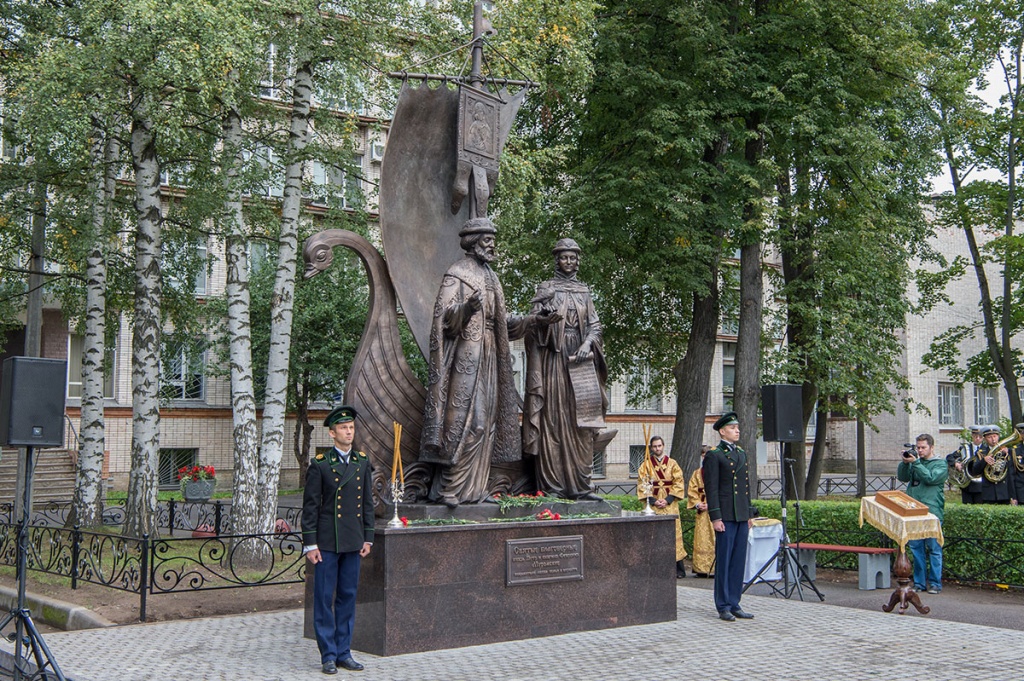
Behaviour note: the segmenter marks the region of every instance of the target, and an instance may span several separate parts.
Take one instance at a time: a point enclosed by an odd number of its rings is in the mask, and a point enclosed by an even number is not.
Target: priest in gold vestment
[[[656,435],[650,438],[649,448],[650,452],[638,469],[638,481],[637,494],[640,499],[644,499],[642,488],[643,481],[650,481],[652,485],[650,495],[647,499],[658,515],[670,515],[675,517],[676,576],[683,579],[686,575],[683,560],[687,555],[683,542],[678,503],[686,494],[683,473],[679,465],[664,452],[664,440]]]
[[[692,560],[694,573],[700,576],[709,576],[714,574],[715,556],[715,535],[707,509],[707,501],[705,492],[702,467],[698,467],[691,476],[687,488],[687,508],[696,510],[693,544],[693,553]],[[702,461],[709,448],[705,444],[702,448]]]

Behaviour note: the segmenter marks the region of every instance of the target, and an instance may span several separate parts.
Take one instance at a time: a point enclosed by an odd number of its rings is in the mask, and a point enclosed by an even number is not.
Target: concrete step
[[[67,450],[40,450],[36,452],[35,469],[32,476],[33,492],[33,503],[52,501],[66,501],[72,499],[76,478],[75,466]],[[0,455],[0,503],[13,501],[17,483],[18,450],[5,448]]]

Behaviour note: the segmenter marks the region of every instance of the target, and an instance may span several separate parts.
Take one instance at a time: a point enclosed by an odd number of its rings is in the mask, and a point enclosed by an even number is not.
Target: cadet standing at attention
[[[374,535],[374,516],[370,464],[366,454],[354,450],[356,409],[349,406],[340,406],[331,411],[324,422],[335,445],[328,454],[316,454],[308,469],[304,493],[302,518],[303,552],[314,567],[314,627],[324,674],[336,674],[338,665],[350,671],[361,671],[364,666],[352,658],[351,645],[361,558],[370,553]]]

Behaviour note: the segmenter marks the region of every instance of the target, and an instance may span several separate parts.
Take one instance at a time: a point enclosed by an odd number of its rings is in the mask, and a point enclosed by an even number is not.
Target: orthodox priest
[[[592,478],[595,436],[603,425],[608,403],[606,391],[607,372],[602,343],[602,330],[588,286],[577,280],[580,248],[575,240],[563,237],[554,246],[555,268],[554,277],[540,284],[533,300],[532,315],[560,317],[559,322],[535,327],[526,336],[527,365],[523,423],[523,452],[534,458],[537,488],[550,496],[573,499],[600,499],[593,493]]]
[[[462,503],[474,503],[488,499],[491,464],[521,460],[521,437],[518,415],[519,400],[514,386],[509,346],[510,339],[520,338],[532,327],[558,321],[557,315],[508,316],[501,284],[489,264],[495,259],[495,226],[487,217],[469,219],[459,233],[465,256],[450,267],[443,278],[436,300],[430,336],[429,375],[420,460],[440,465],[433,479],[431,497],[453,508]]]
[[[708,577],[714,574],[715,562],[715,533],[713,529],[709,514],[702,467],[698,467],[690,477],[687,488],[687,508],[695,510],[696,514],[693,541],[693,553],[692,560],[694,573],[698,576]],[[710,448],[706,445],[702,445],[701,459],[702,465],[707,452]]]
[[[686,578],[684,559],[687,555],[683,542],[679,512],[679,500],[685,498],[686,494],[684,476],[679,464],[665,453],[665,446],[662,437],[654,434],[649,441],[649,454],[638,469],[637,496],[644,501],[644,490],[642,485],[645,481],[651,483],[650,495],[646,500],[654,509],[656,514],[673,516],[675,520],[675,540],[676,574],[677,578]]]

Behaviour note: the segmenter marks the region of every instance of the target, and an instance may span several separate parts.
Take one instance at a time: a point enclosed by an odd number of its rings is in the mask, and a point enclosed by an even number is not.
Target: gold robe
[[[708,574],[714,574],[715,554],[715,535],[708,512],[705,510],[696,514],[693,545],[693,569],[695,573]],[[694,509],[698,503],[706,503],[702,468],[697,468],[691,476],[687,489],[687,508]]]
[[[687,556],[683,542],[678,503],[686,494],[686,490],[682,471],[678,463],[666,455],[661,460],[657,460],[652,457],[647,457],[638,470],[638,482],[637,495],[641,500],[645,498],[641,491],[640,484],[646,479],[651,481],[653,486],[650,496],[659,500],[672,496],[674,500],[663,508],[657,508],[652,505],[657,515],[670,515],[675,517],[675,529],[676,561],[681,560]]]

